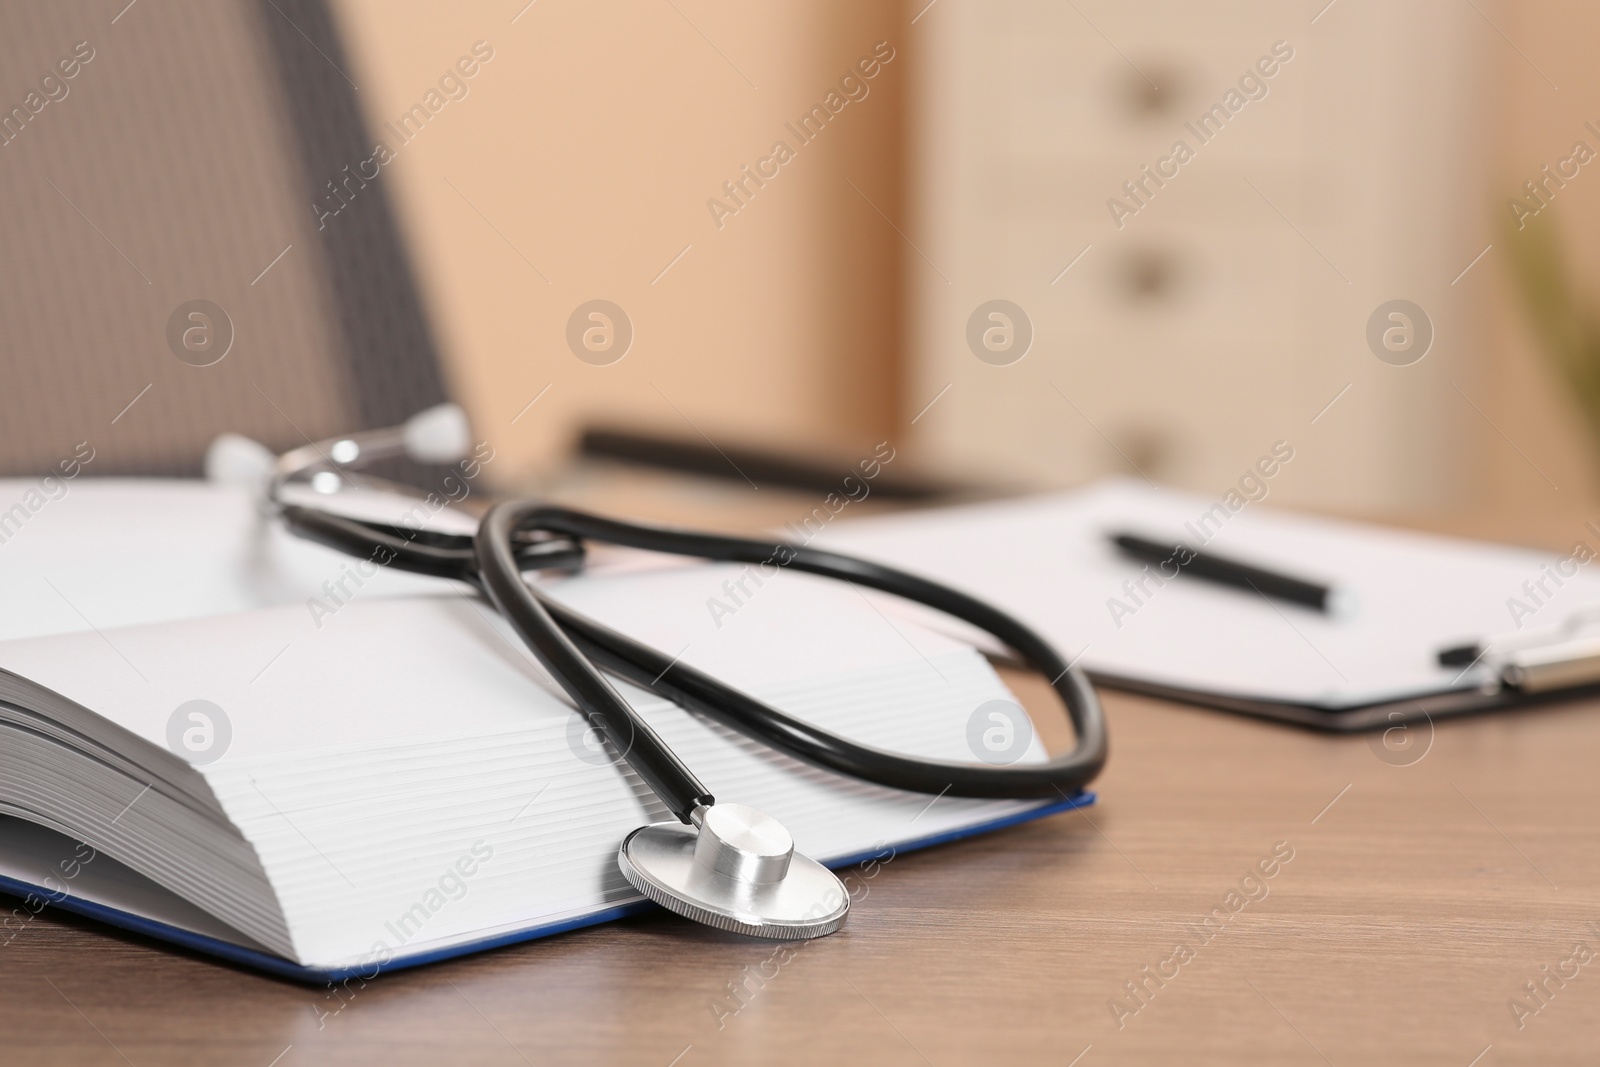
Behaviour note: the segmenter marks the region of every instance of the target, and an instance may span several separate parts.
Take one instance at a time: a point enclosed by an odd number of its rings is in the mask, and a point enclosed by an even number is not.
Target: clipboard
[[[1127,479],[1108,479],[1073,491],[835,523],[817,543],[923,573],[1003,606],[1036,628],[1106,687],[1332,732],[1350,733],[1600,694],[1600,609],[1600,566],[1587,566],[1600,548],[1600,531],[1562,555],[1298,514],[1232,492],[1219,499],[1153,487]],[[1337,616],[1184,575],[1165,578],[1114,549],[1108,535],[1127,528],[1166,542],[1180,542],[1332,585],[1351,596],[1355,608]],[[1464,663],[1441,663],[1440,652],[1483,643],[1493,651]]]

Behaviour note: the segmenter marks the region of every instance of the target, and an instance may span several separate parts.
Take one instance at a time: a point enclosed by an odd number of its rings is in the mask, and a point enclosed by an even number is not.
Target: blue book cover
[[[642,899],[600,908],[579,917],[537,925],[444,948],[399,955],[382,964],[327,970],[305,966],[267,951],[125,867],[62,834],[14,818],[0,817],[0,892],[15,898],[15,904],[0,917],[0,946],[24,934],[29,923],[52,907],[260,972],[317,986],[357,978],[370,981],[378,975],[537,939],[648,911],[658,906]],[[829,861],[828,866],[838,871],[912,851],[1002,829],[1094,804],[1095,793],[1085,792],[991,821]]]

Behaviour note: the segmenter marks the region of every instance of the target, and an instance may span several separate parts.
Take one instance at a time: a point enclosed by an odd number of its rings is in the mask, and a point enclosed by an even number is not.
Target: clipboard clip
[[[1511,653],[1499,669],[1505,685],[1527,692],[1540,692],[1575,687],[1600,681],[1600,638],[1592,638],[1585,641],[1527,649]]]
[[[1436,656],[1441,667],[1464,667],[1462,674],[1480,665],[1492,671],[1503,685],[1528,693],[1548,692],[1600,682],[1600,633],[1585,633],[1600,622],[1600,602],[1580,606],[1557,625],[1498,637],[1486,641],[1441,649]]]

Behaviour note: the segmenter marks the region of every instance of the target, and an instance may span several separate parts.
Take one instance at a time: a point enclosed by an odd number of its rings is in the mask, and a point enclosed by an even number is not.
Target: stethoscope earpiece
[[[402,440],[406,453],[415,460],[431,463],[452,463],[465,457],[471,449],[471,433],[469,421],[463,409],[453,403],[444,403],[417,413],[403,425]]]
[[[335,492],[347,479],[345,469],[355,470],[381,460],[405,457],[422,463],[447,464],[466,458],[472,447],[470,423],[462,407],[448,402],[422,410],[399,426],[355,433],[305,445],[278,456],[264,445],[237,433],[222,433],[208,445],[203,468],[205,477],[210,483],[246,489],[262,499],[264,513],[274,512],[285,504],[281,490],[292,481],[307,478],[318,491]],[[371,484],[393,489],[414,490],[369,478]]]
[[[262,494],[265,490],[279,458],[266,446],[252,439],[236,433],[224,433],[215,438],[208,447],[203,462],[204,477],[212,484],[244,489],[254,494]]]
[[[792,837],[778,820],[750,806],[726,803],[697,808],[692,817],[696,826],[667,823],[644,826],[630,833],[619,848],[618,864],[625,877],[644,896],[679,915],[716,928],[762,938],[786,940],[805,939],[830,934],[841,926],[849,909],[849,895],[839,878],[819,863],[795,851]]]

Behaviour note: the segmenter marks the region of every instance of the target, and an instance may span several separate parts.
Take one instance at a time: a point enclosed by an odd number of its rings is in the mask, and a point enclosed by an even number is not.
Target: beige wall
[[[560,459],[580,423],[598,421],[711,440],[845,448],[896,429],[906,410],[899,363],[901,266],[912,254],[865,196],[905,230],[901,166],[906,87],[921,32],[902,3],[793,2],[756,6],[689,0],[584,5],[557,0],[452,5],[335,0],[353,52],[353,76],[375,128],[404,114],[479,39],[495,48],[462,100],[449,103],[384,171],[403,216],[457,395],[507,458],[500,480],[528,479]],[[1465,382],[1489,419],[1464,408],[1458,423],[1470,473],[1460,504],[1548,508],[1600,496],[1600,456],[1531,339],[1498,244],[1460,284],[1486,309],[1488,336],[1481,376]],[[1483,213],[1498,224],[1508,193],[1568,147],[1587,118],[1600,118],[1600,69],[1585,53],[1600,33],[1600,10],[1586,0],[1542,0],[1481,5],[1515,45],[1484,25],[1482,98],[1471,104],[1484,133]],[[718,230],[705,204],[744,163],[754,163],[854,62],[880,40],[891,41],[897,56],[830,128]],[[637,331],[632,350],[613,367],[584,365],[565,347],[565,320],[580,301],[610,298],[629,312]],[[1600,298],[1600,250],[1589,236],[1600,221],[1600,174],[1587,171],[1551,207]],[[552,388],[513,425],[510,420],[548,384]],[[689,251],[653,285],[652,281],[687,244]]]
[[[559,459],[580,423],[593,419],[718,443],[829,444],[840,448],[888,431],[894,419],[900,239],[865,197],[898,219],[906,19],[898,3],[804,2],[746,5],[689,0],[588,4],[549,0],[461,4],[336,0],[362,101],[375,131],[410,110],[480,39],[494,49],[460,100],[448,102],[382,171],[400,210],[448,363],[452,389],[508,462],[498,466],[500,481],[526,480]],[[584,364],[565,345],[566,322],[577,305],[595,297],[617,302],[634,322],[635,340],[625,358],[610,367]],[[883,39],[898,53],[813,143],[801,147],[783,125],[806,112]],[[797,150],[794,159],[718,229],[706,204],[744,164],[755,165],[780,138]],[[518,412],[548,385],[549,392],[513,425]]]
[[[1486,411],[1499,430],[1481,424],[1477,444],[1485,498],[1501,506],[1568,511],[1600,497],[1600,451],[1529,332],[1527,315],[1513,289],[1502,231],[1482,265],[1492,267],[1471,282],[1492,307],[1495,340],[1484,385]],[[1511,218],[1505,202],[1525,182],[1569,152],[1573,141],[1582,139],[1600,151],[1600,141],[1582,128],[1586,120],[1600,125],[1600,66],[1593,61],[1593,44],[1600,36],[1600,8],[1589,0],[1521,0],[1496,9],[1496,21],[1516,47],[1496,35],[1487,56],[1499,90],[1489,96],[1485,119],[1495,125],[1498,149],[1490,160],[1486,183],[1497,228]],[[1558,222],[1571,267],[1581,272],[1582,286],[1600,302],[1600,169],[1590,165],[1558,195],[1547,211]]]

